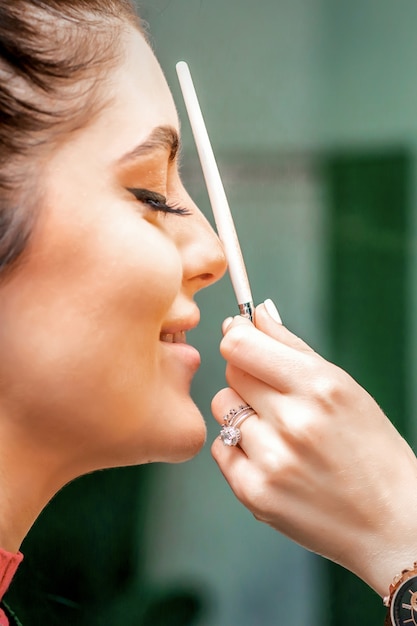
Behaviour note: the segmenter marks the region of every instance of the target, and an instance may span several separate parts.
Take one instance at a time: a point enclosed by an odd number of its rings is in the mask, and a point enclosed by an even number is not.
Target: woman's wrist
[[[389,594],[390,586],[398,575],[405,569],[412,568],[414,563],[417,559],[417,505],[414,510],[406,509],[407,520],[398,515],[396,524],[392,519],[388,521],[382,531],[380,536],[374,536],[373,541],[369,540],[368,550],[363,550],[356,573],[383,599]],[[381,518],[381,526],[384,526],[384,520]]]
[[[363,579],[383,600],[390,595],[390,587],[400,574],[406,569],[412,568],[417,556],[412,555],[410,550],[402,552],[400,550],[394,554],[385,554],[371,561],[371,562],[362,576]],[[414,553],[417,554],[417,541]]]
[[[345,566],[356,574],[382,598],[386,596],[395,577],[405,569],[412,568],[414,563],[417,559],[417,495],[408,488],[409,484],[414,484],[417,473],[417,459],[405,454],[404,463],[392,469],[391,476],[387,476],[387,487],[385,493],[379,492],[379,502],[375,501],[372,519],[368,519],[366,525],[362,527],[362,531],[356,528],[355,536],[350,543],[350,550],[345,552],[346,560]]]

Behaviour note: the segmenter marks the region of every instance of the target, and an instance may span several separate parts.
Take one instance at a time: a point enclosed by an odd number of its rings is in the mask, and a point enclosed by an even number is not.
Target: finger
[[[214,397],[211,406],[213,415],[216,420],[222,427],[218,438],[222,445],[233,450],[239,446],[245,453],[249,452],[244,442],[252,440],[255,432],[258,420],[258,416],[254,413],[245,417],[243,421],[236,422],[236,427],[240,432],[240,440],[238,446],[234,445],[227,445],[222,439],[221,435],[223,427],[234,426],[233,420],[235,415],[243,408],[247,406],[252,409],[244,399],[232,389],[228,387],[218,392]]]
[[[229,387],[227,387],[220,390],[212,399],[211,408],[213,414],[217,422],[222,426],[224,422],[224,416],[228,413],[230,409],[235,408],[243,404],[244,405],[249,404],[245,398]]]
[[[222,324],[222,331],[223,335],[226,333],[227,329],[233,321],[233,317],[227,317]]]
[[[228,448],[222,444],[221,440],[217,439],[212,444],[211,452],[213,457],[227,482],[238,499],[244,504],[246,499],[245,494],[247,490],[251,491],[251,484],[255,485],[258,479],[258,471],[256,467],[248,458],[240,448]]]
[[[255,314],[255,326],[263,332],[284,344],[301,351],[313,352],[312,348],[301,339],[290,331],[284,326],[278,322],[271,316],[264,302],[256,307]],[[226,326],[226,330],[230,323],[230,321]]]
[[[255,413],[248,416],[241,422],[237,416],[236,427],[240,430],[241,436],[238,446],[229,446],[223,442],[219,435],[219,441],[221,445],[232,450],[231,454],[239,447],[248,455],[257,458],[262,452],[263,447],[261,442],[266,435],[265,430],[260,423],[258,415]],[[216,420],[222,427],[228,425],[226,420],[231,419],[233,424],[234,415],[243,407],[248,406],[251,408],[245,400],[231,388],[225,388],[218,392],[212,401],[212,411]]]
[[[277,417],[280,413],[284,413],[288,404],[285,397],[274,389],[274,388],[233,366],[228,365],[226,369],[226,378],[229,386],[220,390],[212,399],[211,408],[213,415],[221,426],[224,422],[224,417],[231,409],[236,408],[242,405],[248,405],[254,409],[258,418],[276,422]]]
[[[265,493],[265,468],[274,468],[274,472],[285,472],[285,468],[290,465],[286,451],[276,446],[274,450],[267,449],[265,453],[266,459],[262,457],[257,461],[246,455],[238,448],[226,448],[217,438],[212,444],[211,452],[223,475],[238,499],[258,517],[261,518],[261,510],[265,508],[265,499],[271,498],[271,494]],[[257,503],[258,499],[261,506],[257,512]]]
[[[282,394],[274,388],[247,373],[232,365],[228,365],[226,369],[226,379],[231,389],[239,395],[244,395],[246,403],[254,408],[260,420],[266,420],[275,424],[281,420],[281,415],[284,415],[288,409],[288,403],[290,399],[294,405],[295,395]]]
[[[237,315],[229,326],[220,345],[221,354],[228,362],[282,392],[288,392],[301,385],[313,374],[321,357],[309,349],[305,350],[300,350],[284,343],[279,339],[272,338],[257,328],[249,321]],[[284,327],[277,325],[280,329],[285,331]]]
[[[281,321],[276,321],[280,319],[278,311],[275,315],[278,317],[273,317],[270,312],[271,307],[276,308],[272,301],[267,301],[257,306],[254,313],[255,327],[261,330],[265,333],[287,345],[297,349],[311,352],[313,349],[300,338],[283,326]],[[224,335],[235,318],[229,317],[224,320],[222,327],[223,336]],[[239,319],[242,316],[235,316]]]

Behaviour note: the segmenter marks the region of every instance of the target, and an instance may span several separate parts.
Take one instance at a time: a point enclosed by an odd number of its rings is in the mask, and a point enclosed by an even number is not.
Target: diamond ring
[[[223,425],[220,432],[220,438],[225,446],[237,446],[241,440],[241,432],[239,426],[249,417],[255,414],[254,409],[248,405],[240,405],[238,409],[231,409],[228,414],[223,417],[224,424]]]

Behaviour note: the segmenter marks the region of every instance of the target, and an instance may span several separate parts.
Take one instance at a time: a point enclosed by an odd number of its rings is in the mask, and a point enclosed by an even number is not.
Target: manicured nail
[[[267,299],[264,301],[264,305],[266,310],[273,320],[281,324],[282,324],[282,321],[278,311],[274,303],[271,299]]]

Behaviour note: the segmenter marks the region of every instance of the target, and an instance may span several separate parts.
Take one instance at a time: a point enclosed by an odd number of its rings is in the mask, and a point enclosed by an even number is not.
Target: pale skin
[[[256,309],[256,327],[241,317],[225,321],[221,352],[227,362],[226,376],[229,387],[220,391],[213,400],[213,413],[219,424],[231,407],[236,407],[243,402],[251,405],[258,413],[241,424],[242,440],[239,447],[227,447],[218,439],[213,443],[212,454],[237,497],[256,517],[309,549],[338,563],[355,573],[379,594],[385,596],[395,575],[413,564],[417,557],[417,460],[411,449],[367,392],[346,373],[321,357],[302,341],[270,316],[264,304]]]
[[[194,456],[206,441],[205,421],[189,395],[191,380],[200,363],[199,352],[186,343],[185,332],[198,325],[200,313],[194,301],[195,293],[221,277],[226,267],[223,251],[215,234],[183,187],[178,172],[176,137],[179,133],[177,114],[169,89],[154,55],[140,33],[127,25],[120,42],[124,49],[119,66],[109,71],[105,82],[107,105],[88,126],[64,138],[40,171],[41,209],[32,239],[20,266],[0,286],[0,493],[1,508],[0,545],[11,552],[17,551],[26,533],[47,502],[68,481],[94,469],[155,461],[178,462]],[[132,188],[146,189],[165,197],[168,205],[186,209],[187,215],[169,213],[134,196]]]

